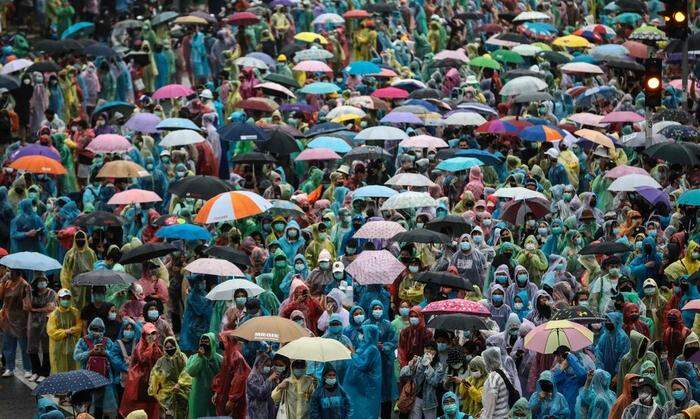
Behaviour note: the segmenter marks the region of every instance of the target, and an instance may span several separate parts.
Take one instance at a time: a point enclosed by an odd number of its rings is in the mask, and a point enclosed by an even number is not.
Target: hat
[[[586,208],[582,210],[581,215],[579,218],[581,220],[590,220],[595,219],[592,209]]]
[[[555,148],[550,148],[544,153],[551,157],[555,159],[556,159],[559,157],[560,151]]]
[[[332,271],[333,273],[338,272],[343,272],[344,270],[344,264],[340,261],[338,261],[333,264]]]
[[[211,90],[207,89],[205,89],[199,94],[200,98],[207,99],[213,99],[213,95]]]
[[[597,146],[593,154],[595,156],[606,158],[610,158],[610,156],[607,148],[601,145],[600,145],[598,146]]]
[[[72,297],[72,294],[70,290],[66,289],[61,289],[60,291],[59,289],[58,296],[59,298],[68,297]]]
[[[281,54],[277,57],[277,61],[280,62],[286,62],[287,60],[287,59],[286,55],[282,54]]]
[[[479,82],[476,77],[477,76],[472,75],[468,75],[465,80],[465,83],[469,85],[475,85],[479,84]]]
[[[318,260],[318,262],[326,261],[330,261],[331,259],[331,255],[329,251],[325,249],[323,249],[320,253],[317,260]]]
[[[348,165],[342,164],[336,171],[338,172],[347,175],[349,175],[350,169]]]
[[[167,156],[171,156],[171,155],[170,151],[166,149],[166,150],[161,151],[160,153],[160,157]]]

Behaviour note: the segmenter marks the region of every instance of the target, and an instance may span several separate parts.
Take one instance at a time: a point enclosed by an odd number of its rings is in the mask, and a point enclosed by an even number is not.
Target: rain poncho
[[[312,418],[329,419],[345,419],[351,416],[351,403],[347,394],[340,384],[343,381],[338,377],[336,384],[329,388],[322,381],[316,388],[311,397],[309,409],[309,416]],[[332,366],[328,365],[323,372],[324,377],[327,372],[336,370]]]
[[[618,312],[612,312],[605,315],[613,325],[614,329],[611,331],[604,327],[595,346],[595,355],[596,367],[608,372],[611,376],[617,374],[620,360],[629,351],[630,345],[630,340],[626,333],[622,330],[622,315]]]
[[[583,388],[576,401],[575,410],[578,414],[577,418],[586,419],[590,419],[607,418],[616,399],[615,393],[609,389],[611,380],[610,374],[606,371],[597,368],[594,373],[591,381],[588,387]]]
[[[548,266],[547,258],[543,252],[538,249],[538,243],[536,237],[531,235],[525,239],[523,251],[517,256],[516,261],[518,264],[523,266],[534,280],[538,280],[547,268]],[[527,249],[532,245],[533,249]]]
[[[683,387],[684,395],[683,399],[676,399],[675,397],[667,402],[663,407],[664,418],[670,418],[676,415],[680,415],[682,411],[690,407],[698,405],[697,401],[693,400],[693,393],[688,380],[684,378],[676,378],[672,380],[672,384],[677,384]]]
[[[65,255],[60,275],[60,279],[62,288],[71,289],[73,297],[78,307],[83,307],[86,301],[87,287],[78,287],[72,286],[72,279],[79,274],[92,271],[94,264],[97,260],[95,252],[88,246],[87,235],[82,230],[75,233],[73,240],[73,245]],[[80,247],[77,243],[78,239],[82,239],[86,242]]]
[[[382,361],[380,352],[377,347],[380,331],[376,325],[365,324],[361,326],[359,344],[348,365],[347,373],[343,382],[343,386],[352,404],[352,419],[362,419],[378,417],[380,412],[381,398],[377,396],[382,390]]]
[[[305,254],[306,259],[309,265],[312,269],[317,267],[320,254],[324,249],[330,254],[331,260],[336,260],[336,250],[331,240],[326,236],[322,239],[321,239],[317,223],[311,227],[311,232],[312,240],[307,243]]]
[[[667,266],[664,270],[666,277],[670,280],[677,280],[685,275],[689,276],[700,270],[700,260],[697,260],[692,257],[693,253],[700,251],[698,244],[692,240],[687,243],[684,256],[676,261]]]
[[[188,295],[182,322],[183,326],[180,338],[180,346],[183,351],[195,351],[199,344],[199,337],[205,332],[209,330],[211,316],[213,308],[211,302],[205,298],[206,294],[205,282],[201,280],[190,282],[193,284]]]
[[[513,310],[514,297],[519,294],[522,300],[523,294],[527,296],[525,301],[523,301],[525,307],[534,298],[537,292],[538,288],[535,284],[530,281],[530,276],[528,270],[519,264],[514,271],[515,280],[507,287],[505,295],[505,301]]]
[[[268,380],[269,374],[264,374],[262,370],[264,364],[271,360],[267,353],[259,353],[256,358],[252,369],[251,369],[246,382],[246,391],[247,409],[248,417],[252,418],[261,417],[274,417],[277,409],[270,396],[277,383],[272,380]]]
[[[26,251],[30,251],[42,253],[44,252],[43,238],[46,236],[43,230],[44,225],[41,219],[36,213],[33,208],[31,199],[23,199],[18,206],[17,216],[11,221],[10,228],[11,245],[9,249],[11,253]],[[32,238],[26,233],[32,230],[36,230],[36,235]],[[66,288],[70,287],[69,283]]]
[[[278,405],[278,409],[286,409],[286,417],[292,419],[301,419],[309,417],[309,413],[311,397],[317,385],[315,378],[305,374],[298,377],[292,374],[279,383],[287,381],[287,387],[283,389],[278,386],[272,391],[271,396],[272,400]]]
[[[505,290],[501,285],[497,284],[493,284],[490,288],[491,295],[490,299],[486,305],[489,310],[491,314],[491,318],[498,324],[499,330],[503,331],[507,320],[512,311],[510,307],[505,303]],[[497,307],[494,303],[494,291],[500,291],[503,297],[503,301]]]
[[[142,409],[148,412],[148,417],[158,417],[160,410],[158,401],[147,393],[151,371],[153,367],[163,354],[163,350],[160,345],[157,339],[150,342],[148,338],[149,335],[156,332],[155,326],[150,323],[146,323],[142,330],[141,338],[133,350],[126,380],[123,382],[124,390],[119,410],[120,415],[125,416],[129,413],[135,410]]]
[[[468,386],[462,383],[459,383],[458,392],[462,400],[461,410],[466,413],[475,417],[481,411],[482,407],[483,388],[488,374],[484,360],[481,356],[475,356],[469,363],[469,375],[466,380],[469,384]],[[471,372],[479,372],[479,377],[473,376]]]
[[[409,318],[414,317],[419,319],[418,325],[409,325],[402,329],[399,335],[398,348],[397,352],[399,365],[403,367],[415,356],[422,356],[424,351],[425,345],[433,339],[433,334],[430,330],[426,328],[423,314],[419,306],[414,306],[409,311]]]
[[[557,391],[557,386],[555,382],[551,371],[547,370],[541,373],[538,380],[535,393],[532,394],[529,401],[529,405],[533,418],[551,418],[564,419],[570,416],[570,410],[567,401],[562,394]],[[541,384],[544,381],[552,383],[553,389],[550,397],[545,399],[540,397],[540,392],[542,391]]]
[[[506,341],[504,336],[507,332],[499,333],[489,336],[486,340],[486,346],[499,348],[501,359],[501,368],[506,374],[511,383],[516,390],[522,394],[520,382],[516,364],[509,354],[506,345]]]
[[[367,311],[368,315],[365,324],[374,324],[379,330],[378,342],[382,344],[380,351],[381,355],[382,378],[381,391],[381,402],[387,402],[395,400],[398,396],[398,391],[396,378],[394,375],[394,368],[395,352],[397,345],[398,338],[389,320],[385,319],[387,308],[380,300],[373,300],[370,305]],[[372,310],[379,305],[384,312],[382,317],[378,321],[372,314]]]
[[[87,334],[79,340],[74,349],[73,357],[80,365],[81,369],[88,369],[88,361],[91,355],[90,353],[95,344],[103,344],[106,361],[109,365],[107,378],[113,383],[115,379],[112,372],[119,361],[116,354],[117,347],[113,341],[103,335],[99,341],[95,339],[92,330],[100,330],[104,331],[105,327],[104,323],[101,318],[97,317],[89,325]],[[113,385],[109,385],[102,388],[101,391],[95,391],[92,395],[92,403],[94,407],[101,409],[106,413],[116,413],[117,407],[117,396]]]
[[[223,359],[221,355],[216,352],[217,346],[216,336],[212,333],[207,333],[201,336],[208,336],[210,350],[208,355],[200,355],[198,352],[190,356],[187,361],[184,372],[192,377],[192,388],[189,394],[188,403],[188,419],[197,419],[204,416],[216,416],[215,408],[212,402],[212,384],[214,377],[220,370]]]
[[[636,290],[639,294],[643,294],[643,282],[648,278],[652,278],[658,281],[659,279],[659,272],[662,262],[662,255],[656,251],[656,241],[650,237],[646,237],[643,242],[643,249],[641,254],[637,256],[630,262],[629,266],[632,278],[636,280]],[[654,263],[651,268],[645,265],[650,262]]]
[[[233,415],[239,412],[247,411],[246,394],[245,386],[250,369],[243,356],[240,351],[240,345],[235,337],[223,334],[222,338],[224,346],[224,353],[223,362],[220,369],[214,379],[212,385],[212,390],[215,395],[215,407],[218,415]]]
[[[280,248],[285,254],[288,260],[294,260],[294,256],[305,246],[305,239],[301,235],[301,229],[298,223],[294,219],[287,224],[283,237],[282,236],[278,241]],[[297,234],[295,238],[291,238],[289,231],[293,229],[296,229]]]
[[[49,316],[47,327],[47,333],[49,336],[49,350],[51,370],[51,374],[70,371],[79,368],[73,357],[73,351],[81,335],[83,326],[79,310],[73,306],[65,307],[59,305]],[[70,336],[66,333],[70,329]]]
[[[630,350],[621,358],[618,373],[618,377],[623,376],[629,373],[640,374],[642,364],[648,360],[653,362],[658,375],[661,370],[658,359],[655,353],[649,350],[649,339],[633,329],[630,334]],[[624,381],[618,380],[617,385],[617,393],[621,394]],[[655,381],[659,382],[660,374]]]
[[[507,416],[509,410],[508,401],[508,390],[500,374],[494,371],[498,369],[502,369],[500,349],[495,347],[488,348],[482,352],[487,371],[489,371],[486,381],[485,380],[482,396],[482,402],[483,408],[479,417],[481,419],[503,418]]]
[[[480,251],[475,249],[470,235],[464,233],[460,238],[460,242],[467,241],[471,244],[471,249],[467,251],[461,249],[454,253],[450,261],[450,265],[455,267],[460,276],[468,280],[473,284],[483,289],[484,282],[488,268],[485,257]]]
[[[582,362],[577,355],[569,352],[566,356],[566,360],[568,364],[567,369],[561,369],[561,365],[553,370],[553,378],[556,385],[567,400],[569,406],[575,406],[577,396],[586,379],[587,372]],[[574,419],[576,412],[570,409],[570,418]]]
[[[190,387],[183,384],[189,381],[189,377],[186,375],[181,379],[181,374],[185,367],[187,360],[186,355],[180,351],[177,344],[177,340],[173,337],[166,337],[164,343],[170,342],[175,345],[176,351],[172,356],[164,353],[162,357],[157,360],[150,374],[148,394],[156,398],[163,409],[166,413],[176,419],[186,419],[187,401],[187,395]]]
[[[657,394],[655,398],[656,402],[662,407],[666,402],[670,400],[670,396],[668,392],[664,386],[657,381],[657,373],[655,365],[652,361],[647,360],[643,362],[640,368],[640,375],[643,377],[647,377],[653,381],[656,386]],[[658,376],[662,376],[659,371]]]

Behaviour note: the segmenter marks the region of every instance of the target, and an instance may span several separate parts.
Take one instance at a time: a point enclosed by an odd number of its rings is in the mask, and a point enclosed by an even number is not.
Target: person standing
[[[79,367],[73,357],[73,351],[82,333],[82,323],[80,312],[73,304],[71,291],[67,289],[61,289],[58,293],[59,305],[49,316],[47,327],[47,333],[49,337],[49,345],[51,374],[75,370]]]
[[[32,365],[32,376],[28,379],[31,381],[42,382],[50,373],[49,337],[47,333],[48,316],[56,309],[56,292],[48,287],[48,280],[45,276],[41,275],[36,278],[31,294],[27,325],[27,338],[28,340],[27,349]]]
[[[0,286],[0,301],[2,301],[2,309],[0,309],[0,326],[4,335],[2,350],[5,362],[5,370],[1,377],[9,377],[14,374],[16,350],[19,343],[22,360],[22,365],[25,372],[25,379],[32,376],[30,359],[27,350],[27,325],[29,304],[31,296],[31,288],[19,270],[9,270],[2,279]]]
[[[224,358],[216,352],[217,343],[216,336],[212,333],[205,333],[200,337],[197,352],[188,358],[184,372],[192,377],[192,388],[189,394],[188,405],[188,419],[196,419],[205,416],[216,416],[216,410],[212,398],[213,394],[212,389],[212,385],[215,375],[219,372]]]

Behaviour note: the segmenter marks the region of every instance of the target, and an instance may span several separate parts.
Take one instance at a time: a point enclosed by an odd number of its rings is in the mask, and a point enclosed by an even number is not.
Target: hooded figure
[[[460,276],[468,280],[473,284],[483,289],[485,279],[488,268],[484,255],[478,250],[474,248],[470,234],[463,234],[460,238],[459,250],[454,253],[450,261],[450,265],[455,267]]]
[[[363,323],[366,318],[365,311],[360,305],[356,305],[351,307],[349,314],[350,316],[349,325],[343,329],[343,334],[349,338],[354,348],[358,348],[361,342],[360,337]]]
[[[651,340],[655,341],[663,339],[664,331],[663,325],[665,320],[664,315],[664,311],[666,310],[667,300],[660,294],[656,280],[649,278],[643,282],[644,294],[642,301],[646,309],[646,317],[650,319],[654,325]]]
[[[312,295],[319,295],[328,293],[331,289],[335,288],[336,283],[335,283],[331,267],[333,258],[329,250],[323,249],[318,256],[318,266],[311,271],[306,281],[311,291]],[[309,257],[308,252],[307,253],[307,262]]]
[[[499,333],[489,336],[486,340],[486,346],[499,348],[501,356],[501,370],[505,372],[510,382],[517,391],[522,394],[520,381],[516,364],[509,354],[506,345],[506,341],[504,336],[507,332]]]
[[[398,391],[394,368],[395,354],[398,339],[396,333],[389,320],[387,320],[385,312],[385,305],[379,300],[372,300],[368,311],[369,315],[364,323],[376,325],[379,331],[378,341],[381,345],[380,349],[381,357],[382,378],[381,389],[381,402],[384,403],[394,401],[398,396]]]
[[[523,266],[534,280],[539,280],[548,267],[548,263],[547,258],[543,252],[538,247],[538,242],[535,236],[531,235],[526,238],[523,249],[516,259],[517,263]]]
[[[656,382],[659,382],[660,372],[661,370],[658,358],[654,352],[649,350],[649,339],[635,330],[632,330],[630,334],[630,350],[621,358],[618,373],[618,377],[631,373],[636,374],[640,374],[642,364],[646,361],[651,361],[654,365],[657,375]],[[623,389],[623,381],[618,380],[617,385],[617,393],[620,394]]]
[[[643,294],[643,282],[648,278],[653,278],[658,282],[660,278],[659,271],[662,265],[662,255],[657,251],[656,244],[656,240],[651,237],[646,237],[643,241],[643,245],[642,252],[631,261],[629,265],[631,276],[636,282],[636,290],[639,294]],[[651,263],[651,267],[646,265]]]
[[[277,315],[279,311],[280,303],[279,299],[272,290],[272,277],[268,274],[257,275],[255,282],[266,291],[256,296],[260,302],[261,307],[271,315]]]
[[[504,330],[506,322],[512,311],[510,307],[505,302],[505,290],[500,284],[493,284],[490,289],[490,299],[486,305],[491,314],[491,318],[497,323],[500,331]]]
[[[621,419],[623,412],[636,398],[636,389],[633,393],[633,383],[637,381],[640,377],[638,374],[626,374],[622,383],[622,392],[613,405],[609,415],[609,419]]]
[[[295,255],[300,252],[300,250],[304,248],[305,240],[301,235],[301,229],[298,223],[294,219],[287,224],[287,225],[284,231],[284,235],[278,241],[280,248],[285,254],[288,260],[294,260]]]
[[[665,386],[660,383],[660,381],[657,381],[657,376],[662,376],[661,375],[660,371],[657,375],[657,372],[653,362],[647,360],[643,362],[640,368],[640,375],[649,379],[655,384],[657,394],[656,395],[655,399],[658,405],[661,406],[665,405],[666,402],[670,400],[670,395],[667,390]]]
[[[529,305],[529,303],[535,296],[538,290],[538,287],[530,281],[530,276],[528,270],[521,265],[517,265],[514,271],[514,281],[506,288],[506,304],[513,308],[514,299],[516,295],[520,295],[521,300],[523,297],[522,292],[527,296],[525,300],[521,301],[526,305]]]
[[[347,373],[343,382],[343,386],[352,405],[352,412],[351,419],[362,419],[379,417],[381,400],[378,395],[382,390],[382,357],[377,346],[380,332],[378,326],[370,324],[363,324],[360,329],[357,348],[348,364]]]
[[[321,259],[321,255],[323,251],[326,251],[331,260],[336,260],[336,250],[331,240],[329,239],[326,231],[320,232],[319,233],[318,224],[314,224],[311,228],[311,232],[312,240],[307,243],[305,254],[306,259],[309,265],[312,269],[317,267],[318,263]]]
[[[61,289],[58,294],[60,299],[58,306],[49,316],[47,324],[47,333],[49,337],[49,351],[51,370],[51,374],[70,371],[78,369],[78,365],[73,356],[73,351],[82,333],[82,323],[80,312],[73,304],[72,299],[65,299],[60,297],[66,297],[71,295],[70,291],[66,289]],[[70,334],[66,333],[70,330]]]
[[[546,322],[552,317],[551,298],[547,292],[543,290],[538,290],[532,301],[532,311],[525,318],[537,326]],[[546,298],[546,302],[542,302],[545,300]]]
[[[640,320],[640,310],[638,305],[630,302],[626,302],[623,306],[623,330],[629,334],[633,329],[647,337],[650,337],[650,333],[649,326]]]
[[[574,411],[578,412],[577,418],[588,419],[607,418],[616,400],[616,396],[614,392],[610,390],[611,376],[608,372],[600,369],[596,369],[591,380],[582,390],[577,399]]]
[[[323,312],[323,310],[315,299],[311,297],[307,285],[297,278],[290,288],[290,296],[280,308],[280,317],[291,318],[292,313],[296,310],[300,311],[303,315],[306,321],[306,327],[316,335],[318,331],[317,326],[318,320]]]
[[[419,306],[414,306],[409,311],[409,325],[400,331],[398,345],[398,362],[401,367],[405,367],[414,356],[423,356],[425,345],[433,339],[433,333],[426,328],[423,314]]]
[[[274,291],[283,295],[289,295],[289,289],[294,278],[299,275],[303,281],[306,281],[309,275],[309,271],[307,262],[303,254],[298,254],[294,257],[293,268],[288,270],[288,271],[279,285],[279,290]],[[275,259],[281,256],[280,255],[281,250],[279,248],[275,253]],[[272,272],[273,275],[277,273],[276,267],[273,267]],[[262,274],[266,276],[271,274]],[[285,255],[283,251],[281,255]]]
[[[595,345],[595,357],[596,367],[607,372],[613,377],[617,374],[620,361],[625,354],[629,351],[630,345],[630,340],[626,333],[622,329],[622,315],[618,312],[611,312],[606,314],[607,320],[604,328]]]
[[[187,361],[184,372],[192,377],[192,388],[189,394],[188,403],[188,419],[196,419],[205,416],[216,416],[215,408],[212,402],[212,384],[215,376],[221,368],[223,357],[217,353],[217,343],[216,336],[212,333],[206,333],[201,336],[199,343],[198,352],[190,356]]]
[[[105,328],[105,324],[101,318],[95,317],[89,325],[87,334],[79,340],[74,349],[73,358],[80,364],[81,368],[90,370],[92,365],[106,365],[104,371],[94,371],[105,375],[113,383],[115,379],[112,372],[119,361],[116,354],[117,349],[115,343],[110,339],[104,336]],[[95,411],[115,414],[117,410],[117,400],[114,385],[110,384],[92,393],[92,405]],[[101,345],[104,350],[93,353],[96,345]]]
[[[272,392],[278,383],[277,380],[270,379],[272,361],[270,357],[267,353],[259,352],[256,358],[252,369],[251,369],[246,382],[246,390],[247,412],[249,418],[270,418],[275,416],[277,409],[270,396]]]
[[[500,348],[492,347],[483,351],[482,354],[488,373],[484,386],[482,396],[482,403],[483,407],[479,419],[503,418],[507,416],[509,409],[508,401],[509,395],[506,385],[501,375],[502,371],[501,357]],[[501,373],[497,372],[499,369]]]
[[[684,378],[674,378],[671,384],[672,392],[672,400],[669,400],[663,407],[663,418],[671,418],[675,415],[681,415],[684,410],[694,406],[698,406],[698,402],[693,399],[693,393],[688,380]]]
[[[696,259],[693,255],[697,255],[700,250],[699,244],[692,240],[691,239],[688,243],[683,257],[673,262],[664,269],[664,273],[669,280],[679,280],[682,276],[687,275],[689,276],[700,270],[700,258]]]
[[[484,359],[480,356],[476,356],[469,361],[468,370],[468,376],[465,383],[463,382],[459,384],[458,393],[462,399],[462,403],[461,410],[466,413],[475,417],[482,409],[482,402],[484,385],[486,381],[488,373]]]
[[[135,349],[133,350],[126,380],[123,382],[124,390],[119,410],[120,415],[126,416],[131,412],[135,410],[142,409],[148,412],[148,417],[158,417],[160,409],[158,401],[147,393],[150,374],[154,365],[163,356],[163,351],[159,343],[156,329],[154,325],[150,323],[146,323],[143,327],[141,337]]]
[[[294,276],[294,272],[293,268],[289,266],[289,260],[291,260],[287,254],[279,247],[274,253],[270,259],[272,263],[272,269],[267,275],[271,275],[271,287],[273,291],[278,298],[285,294],[289,293],[289,287]],[[289,283],[285,283],[287,279],[289,279]]]
[[[151,372],[149,381],[148,394],[156,398],[166,414],[170,415],[175,419],[186,419],[187,401],[187,397],[190,387],[183,385],[183,381],[191,383],[191,379],[186,375],[181,375],[187,361],[186,355],[180,350],[175,337],[170,336],[165,338],[164,345],[164,354],[155,364]]]
[[[80,230],[75,233],[73,240],[73,245],[65,255],[60,275],[61,287],[68,289],[72,289],[72,294],[77,307],[83,307],[86,301],[87,287],[72,286],[72,281],[75,276],[83,273],[92,271],[97,258],[96,253],[88,246],[88,237],[84,231]]]
[[[223,362],[219,371],[213,380],[212,389],[215,395],[215,404],[217,415],[224,416],[229,415],[233,417],[246,418],[243,412],[247,412],[246,395],[246,384],[250,369],[243,356],[240,351],[240,344],[234,336],[223,332],[221,336],[224,347],[224,353]]]
[[[320,331],[327,331],[332,318],[335,316],[340,320],[342,328],[349,325],[349,313],[343,306],[343,299],[345,295],[339,288],[334,288],[327,294],[326,305],[332,304],[336,307],[330,313],[327,307],[321,315],[318,321],[318,327]]]
[[[205,298],[207,293],[206,288],[206,283],[203,278],[190,278],[191,286],[187,298],[184,314],[182,320],[182,330],[180,338],[181,348],[185,351],[195,351],[199,345],[197,336],[202,336],[204,332],[209,330],[210,323],[213,310],[213,306],[210,301]]]
[[[337,373],[332,364],[327,364],[322,373],[322,380],[312,394],[309,407],[309,417],[323,419],[345,419],[351,417],[351,402],[346,392],[339,383],[341,380],[337,377]]]
[[[33,204],[31,199],[24,199],[19,202],[17,216],[10,222],[10,235],[11,241],[10,252],[13,253],[25,251],[30,251],[44,253],[44,248],[43,242],[45,235],[43,230],[44,225],[41,219],[36,213],[33,208]]]
[[[670,309],[666,316],[666,327],[663,333],[663,339],[664,345],[668,353],[668,361],[670,365],[673,365],[675,358],[682,354],[686,339],[691,332],[685,325],[680,311],[676,309]],[[661,328],[664,323],[660,323],[657,327]]]
[[[551,371],[547,370],[541,373],[537,382],[536,390],[531,396],[529,402],[530,409],[534,418],[551,418],[564,419],[570,416],[570,410],[567,402],[563,395],[557,391],[557,386],[553,379],[553,375]],[[547,396],[543,397],[544,393]]]

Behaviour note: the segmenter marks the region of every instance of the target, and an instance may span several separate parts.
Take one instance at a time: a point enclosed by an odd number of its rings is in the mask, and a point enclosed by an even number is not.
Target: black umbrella
[[[276,128],[271,130],[265,130],[268,137],[268,139],[264,141],[260,141],[256,142],[256,146],[259,150],[278,155],[289,155],[289,154],[301,151],[294,137],[280,128]]]
[[[554,64],[562,64],[569,63],[572,59],[561,53],[554,51],[541,51],[537,53],[538,57],[550,62]]]
[[[102,57],[111,57],[116,55],[116,52],[110,47],[104,44],[100,43],[95,43],[86,47],[82,50],[84,54],[97,57],[101,56]]]
[[[123,254],[120,260],[120,264],[143,263],[148,261],[151,259],[161,257],[170,254],[171,252],[179,250],[179,248],[169,243],[147,243],[129,251]]]
[[[451,214],[429,221],[425,227],[430,230],[454,237],[458,237],[463,234],[471,232],[472,228],[466,220],[460,216]]]
[[[385,14],[389,14],[398,9],[398,5],[388,2],[384,3],[379,3],[371,4],[366,7],[366,10],[371,13]]]
[[[95,41],[89,41],[89,44],[83,40],[69,38],[60,41],[63,47],[66,52],[79,51],[91,44]]]
[[[231,190],[230,186],[221,179],[211,176],[198,175],[194,176],[187,176],[170,184],[168,190],[171,194],[175,194],[179,197],[207,200],[221,193],[227,192]]]
[[[9,90],[13,90],[19,88],[19,81],[15,78],[13,76],[7,75],[0,75],[0,88],[5,88]]]
[[[45,39],[32,43],[32,47],[34,51],[41,53],[53,55],[54,54],[60,54],[66,52],[66,49],[60,41],[48,39]]]
[[[81,369],[71,371],[52,374],[37,386],[33,391],[33,395],[62,394],[73,393],[86,390],[90,390],[110,385],[111,381],[101,374],[93,371]]]
[[[294,43],[289,43],[284,46],[279,52],[281,55],[284,55],[288,57],[294,57],[295,53],[306,49],[306,46],[293,42]]]
[[[479,330],[486,329],[486,324],[483,318],[469,314],[457,313],[451,314],[443,314],[434,316],[427,322],[427,327],[435,329],[452,331],[463,330],[467,331],[475,329]]]
[[[614,242],[599,242],[590,244],[584,247],[579,253],[583,255],[596,254],[602,254],[609,255],[628,252],[632,250],[632,248],[624,243]]]
[[[444,96],[441,92],[435,89],[429,88],[422,89],[417,89],[410,93],[409,98],[416,99],[423,99],[432,98],[439,99]]]
[[[341,124],[332,122],[326,122],[324,123],[316,124],[304,133],[307,138],[313,137],[319,135],[332,133],[345,130],[345,126]]]
[[[670,164],[677,164],[685,166],[693,166],[700,165],[700,146],[692,143],[684,142],[670,142],[653,145],[645,150],[643,153],[652,158],[663,160]]]
[[[572,307],[567,307],[556,311],[550,320],[568,320],[582,324],[601,323],[605,321],[605,319],[599,316],[588,308],[581,306],[576,306]]]
[[[73,224],[77,226],[104,226],[102,227],[121,226],[124,224],[124,220],[120,217],[112,213],[104,211],[93,211],[93,212],[81,215],[74,220]]]
[[[396,234],[391,240],[404,243],[443,243],[441,244],[451,243],[451,238],[447,235],[435,231],[422,228],[420,228]]]
[[[226,260],[237,265],[246,266],[251,266],[250,258],[242,251],[228,247],[222,246],[211,246],[204,250],[204,253],[207,255]]]
[[[358,160],[370,160],[386,158],[391,158],[391,154],[381,147],[375,146],[364,146],[352,148],[352,150],[345,154],[344,158],[349,161]]]
[[[645,7],[643,3],[637,0],[616,0],[615,3],[619,9],[619,13],[627,12],[631,12],[641,14],[645,14]]]
[[[678,122],[683,125],[690,125],[693,121],[693,117],[689,113],[679,109],[664,109],[652,115],[652,122],[669,121],[673,121]]]
[[[149,54],[145,52],[136,51],[132,51],[127,53],[124,57],[124,61],[128,63],[133,60],[137,64],[141,66],[145,66],[150,63],[150,59]]]
[[[39,72],[43,73],[48,72],[57,72],[61,69],[55,62],[51,61],[43,61],[34,64],[27,68],[26,72]]]
[[[227,141],[244,141],[251,140],[256,141],[269,139],[267,133],[261,128],[256,125],[247,123],[233,123],[217,129],[221,139]]]
[[[288,87],[297,88],[301,87],[298,82],[294,79],[285,75],[280,74],[276,73],[269,73],[262,78],[267,81],[273,82],[284,85]]]
[[[128,285],[136,281],[136,279],[128,273],[105,269],[102,269],[80,274],[74,277],[72,283],[75,286],[95,286],[118,285]]]
[[[153,17],[150,21],[153,27],[154,26],[164,24],[173,20],[178,17],[178,13],[173,11],[166,11],[161,13],[160,13]]]
[[[511,70],[506,72],[503,76],[506,79],[512,79],[525,76],[529,76],[539,78],[544,80],[546,76],[544,73],[536,71],[525,69],[517,69]]]
[[[496,36],[497,39],[512,42],[516,42],[522,44],[529,44],[532,42],[529,38],[524,35],[518,33],[514,33],[503,33]]]
[[[616,58],[613,58],[605,60],[607,66],[620,69],[633,71],[637,72],[641,72],[645,70],[645,67],[635,61],[631,60]]]
[[[185,218],[170,214],[165,214],[158,217],[153,223],[156,226],[168,226],[185,223],[189,221],[187,218]]]
[[[424,283],[433,284],[445,287],[466,290],[473,290],[473,285],[467,280],[459,276],[449,272],[435,271],[428,271],[418,274],[415,278],[416,281]]]
[[[233,163],[273,163],[277,160],[267,153],[255,152],[245,153],[239,154],[233,157],[232,160]]]

